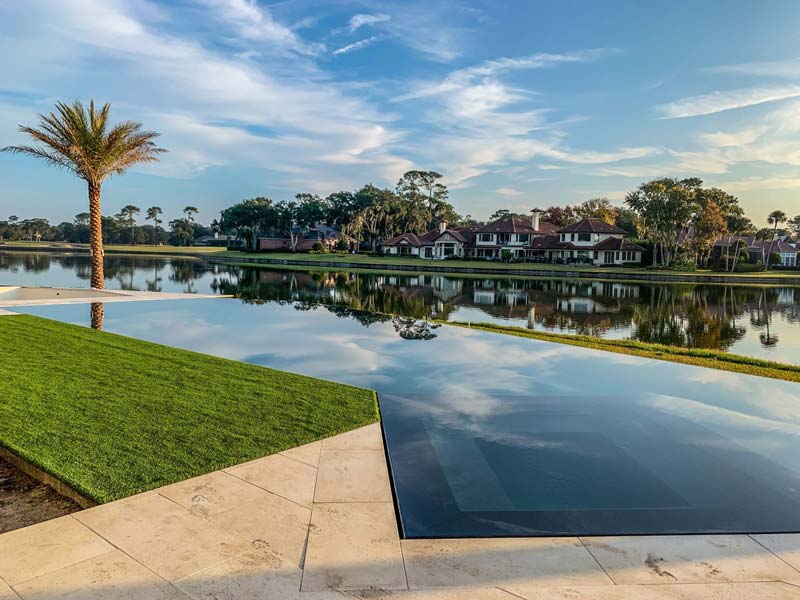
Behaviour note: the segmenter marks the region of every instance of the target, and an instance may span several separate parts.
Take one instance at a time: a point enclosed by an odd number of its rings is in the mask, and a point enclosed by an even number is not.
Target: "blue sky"
[[[104,188],[104,213],[112,214],[125,204],[160,205],[171,218],[186,204],[199,206],[203,222],[216,217],[220,209],[248,196],[267,195],[279,201],[305,191],[326,194],[370,182],[390,188],[407,168],[435,169],[445,174],[456,210],[483,219],[499,207],[522,211],[604,195],[616,202],[643,181],[658,176],[697,176],[737,194],[755,222],[762,224],[768,212],[779,207],[792,216],[800,212],[800,3],[793,0],[675,2],[518,1],[337,1],[175,0],[167,3],[142,0],[0,0],[0,145],[22,142],[15,126],[34,123],[36,113],[50,110],[56,99],[110,101],[117,119],[135,119],[162,133],[161,144],[171,151],[162,162],[111,180]],[[57,223],[87,209],[83,182],[26,158],[0,154],[0,218],[44,216]]]

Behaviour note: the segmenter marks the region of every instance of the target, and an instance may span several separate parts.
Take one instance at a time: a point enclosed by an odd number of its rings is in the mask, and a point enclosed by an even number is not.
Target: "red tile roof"
[[[540,221],[538,230],[533,229],[531,219],[516,217],[508,217],[491,222],[476,229],[475,233],[519,233],[523,234],[540,233],[554,233],[559,228],[551,223]]]
[[[624,234],[627,232],[622,229],[597,218],[588,218],[560,229],[558,233],[597,233]]]

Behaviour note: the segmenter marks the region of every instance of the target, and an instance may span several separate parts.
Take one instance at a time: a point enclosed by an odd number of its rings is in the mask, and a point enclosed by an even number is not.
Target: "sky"
[[[113,214],[126,204],[163,207],[167,218],[176,218],[185,205],[198,206],[203,223],[217,217],[220,210],[247,197],[264,196],[283,201],[303,191],[325,195],[371,183],[392,188],[406,169],[431,169],[443,173],[457,211],[483,220],[500,207],[521,212],[603,196],[620,205],[626,193],[653,177],[699,177],[736,195],[756,225],[765,226],[768,212],[781,208],[791,217],[800,212],[800,2],[795,0],[615,1],[343,0],[334,2],[241,0],[0,0],[0,146],[25,142],[16,126],[33,124],[59,100],[110,102],[114,120],[135,120],[162,134],[158,143],[169,150],[160,163],[139,167],[106,183],[103,192],[104,214]],[[56,224],[88,209],[84,182],[33,159],[0,153],[0,218],[44,216]]]

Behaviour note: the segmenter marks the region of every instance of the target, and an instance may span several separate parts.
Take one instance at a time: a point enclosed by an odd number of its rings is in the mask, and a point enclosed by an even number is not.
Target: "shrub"
[[[747,273],[756,272],[760,272],[764,270],[763,266],[760,264],[738,263],[735,270],[737,272]]]

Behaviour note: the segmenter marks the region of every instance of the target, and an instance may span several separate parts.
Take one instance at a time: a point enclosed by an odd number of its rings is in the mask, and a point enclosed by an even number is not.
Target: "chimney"
[[[537,209],[533,209],[532,211],[531,225],[534,232],[539,230],[541,210]]]
[[[444,233],[447,227],[447,222],[445,221],[440,221],[439,224],[439,232],[440,234]]]

